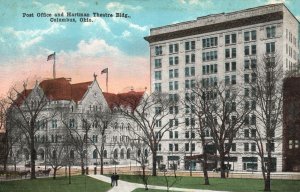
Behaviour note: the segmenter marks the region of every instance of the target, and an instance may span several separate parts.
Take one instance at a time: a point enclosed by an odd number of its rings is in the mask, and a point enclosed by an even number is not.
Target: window
[[[177,53],[178,51],[178,44],[169,44],[169,51],[170,55],[172,53]]]
[[[155,55],[157,56],[158,55],[162,55],[162,46],[155,46]]]
[[[169,138],[172,139],[173,137],[173,132],[171,131],[169,131]]]
[[[161,127],[162,125],[161,120],[156,120],[156,124],[155,122],[156,127]]]
[[[202,47],[205,48],[214,47],[218,45],[218,41],[217,37],[214,37],[210,38],[202,39]]]
[[[178,75],[178,69],[172,69],[170,70],[169,71],[169,77],[170,79],[174,78],[178,78],[179,73]]]
[[[169,82],[169,90],[172,91],[173,89],[173,82]]]
[[[160,107],[155,107],[155,114],[157,115],[161,114],[162,108]]]
[[[185,151],[189,151],[189,143],[185,143]]]
[[[231,84],[234,85],[236,84],[236,75],[232,75],[231,78]]]
[[[231,150],[232,151],[236,151],[236,143],[232,143]]]
[[[231,85],[229,84],[235,85],[236,83],[236,75],[231,75],[231,77],[229,76],[225,76],[225,85]],[[230,80],[231,78],[231,82]]]
[[[185,60],[186,64],[195,63],[195,54],[191,53],[193,54],[187,55],[185,55]]]
[[[192,143],[191,146],[191,150],[194,151],[195,151],[195,143]]]
[[[53,120],[52,121],[52,128],[57,128],[57,120],[55,119]]]
[[[256,143],[251,143],[251,151],[254,152],[256,151]]]
[[[244,143],[244,150],[245,152],[249,151],[249,143]]]
[[[250,96],[250,92],[249,88],[245,88],[244,91],[244,95],[245,97],[249,97]]]
[[[173,144],[169,144],[169,151],[173,151]]]
[[[254,138],[256,137],[256,129],[251,129],[251,137]]]
[[[254,30],[252,31],[248,31],[244,32],[244,41],[255,41],[256,39],[256,31]]]
[[[225,49],[225,58],[236,58],[236,48],[232,48],[230,49]]]
[[[174,151],[178,151],[178,144],[174,144],[174,149],[175,147]]]
[[[189,42],[185,42],[185,50],[187,51],[191,50],[195,50],[195,41],[187,41]]]
[[[186,67],[185,70],[185,77],[194,76],[195,76],[195,67]]]
[[[185,138],[189,138],[189,131],[186,131],[185,134]]]
[[[161,80],[162,79],[161,76],[161,71],[155,71],[155,80]]]
[[[69,122],[69,126],[70,128],[74,128],[75,126],[75,119],[70,119]]]
[[[266,28],[267,38],[274,38],[276,34],[276,27],[275,26],[271,26]]]
[[[247,138],[249,137],[249,129],[245,129],[244,132],[244,137]]]
[[[162,60],[160,59],[155,59],[155,68],[161,68],[162,66]]]
[[[160,92],[162,92],[161,85],[161,83],[156,83],[154,84],[155,86],[155,91]]]
[[[250,120],[251,125],[256,125],[256,115],[253,114],[251,117],[251,122]]]
[[[229,72],[230,70],[230,63],[225,63],[225,72]]]
[[[266,43],[266,52],[267,54],[274,53],[275,53],[275,42],[270,42],[272,43]]]
[[[214,74],[218,72],[218,68],[217,64],[212,64],[210,65],[206,65],[202,66],[202,73],[203,75]]]
[[[236,34],[235,33],[230,35],[225,35],[225,45],[234,44],[236,43]]]
[[[210,51],[208,52],[203,52],[202,55],[202,61],[208,61],[217,60],[217,51]]]
[[[246,83],[250,83],[250,78],[249,74],[244,74],[244,81],[245,85]]]
[[[178,65],[179,61],[178,56],[173,56],[175,57],[169,57],[169,65],[172,65],[170,66],[174,65]]]
[[[244,52],[245,56],[251,55],[255,55],[256,53],[256,45],[251,45],[251,47],[249,46],[248,45],[244,47]],[[251,51],[250,49],[251,48]]]
[[[178,138],[178,131],[174,131],[174,138]]]

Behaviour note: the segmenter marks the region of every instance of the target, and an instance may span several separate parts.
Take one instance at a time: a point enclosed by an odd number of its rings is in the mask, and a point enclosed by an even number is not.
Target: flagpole
[[[108,94],[108,71],[107,69],[106,80],[106,90]]]
[[[54,59],[53,68],[53,79],[57,78],[56,77],[55,66],[55,58],[56,60],[55,51],[54,53],[54,57],[53,61]]]

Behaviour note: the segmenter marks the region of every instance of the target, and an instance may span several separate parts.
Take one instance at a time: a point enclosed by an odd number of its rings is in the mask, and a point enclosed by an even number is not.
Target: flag
[[[101,74],[106,73],[108,73],[108,68],[106,68],[102,70],[101,73]]]
[[[55,58],[55,52],[52,54],[48,55],[47,60],[47,61],[51,60]]]

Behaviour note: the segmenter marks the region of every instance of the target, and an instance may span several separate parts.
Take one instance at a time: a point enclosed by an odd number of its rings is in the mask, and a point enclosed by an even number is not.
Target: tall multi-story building
[[[199,17],[194,20],[150,29],[150,35],[144,38],[149,42],[150,50],[151,80],[151,91],[167,92],[171,95],[178,95],[183,98],[190,94],[190,89],[194,88],[196,80],[201,80],[211,85],[218,81],[222,80],[228,84],[242,84],[245,89],[245,94],[251,92],[248,85],[257,77],[251,69],[256,67],[264,54],[275,53],[279,56],[284,72],[295,70],[299,54],[299,22],[284,4],[271,4],[269,5],[228,13],[213,14],[207,16]],[[183,157],[192,154],[197,154],[201,153],[201,145],[195,138],[195,134],[191,128],[194,120],[190,118],[190,123],[186,123],[176,131],[177,133],[165,137],[162,143],[160,154],[161,163],[169,164],[175,160],[180,168],[188,167],[185,163]],[[232,169],[237,170],[260,170],[259,159],[256,154],[257,148],[250,138],[255,136],[255,132],[246,127],[243,127],[236,142],[232,148],[230,162]],[[282,140],[276,140],[273,162],[273,168],[277,171],[282,171]],[[185,119],[189,117],[189,113],[185,114],[183,113],[180,122],[187,122]],[[282,134],[282,128],[276,131],[277,136]]]

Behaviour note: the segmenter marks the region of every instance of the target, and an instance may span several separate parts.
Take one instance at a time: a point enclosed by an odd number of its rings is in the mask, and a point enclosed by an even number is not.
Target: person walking
[[[115,177],[116,186],[118,186],[118,184],[119,176],[116,172]]]
[[[113,187],[115,182],[115,176],[114,172],[111,176],[111,187]]]

